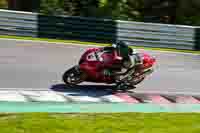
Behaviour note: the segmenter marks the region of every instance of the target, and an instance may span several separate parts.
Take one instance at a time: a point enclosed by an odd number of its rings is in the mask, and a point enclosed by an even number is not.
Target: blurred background
[[[15,10],[22,11],[39,12],[43,14],[54,15],[82,16],[84,17],[105,18],[122,20],[137,21],[144,22],[163,23],[174,24],[189,25],[193,25],[195,26],[200,24],[200,16],[199,12],[200,8],[200,0],[0,0],[0,8],[3,9]]]

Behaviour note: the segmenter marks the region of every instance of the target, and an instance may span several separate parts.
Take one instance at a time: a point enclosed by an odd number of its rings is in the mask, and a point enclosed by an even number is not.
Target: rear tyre
[[[116,90],[125,91],[125,92],[129,90],[132,90],[136,88],[134,85],[128,85],[124,83],[118,83],[116,86]]]
[[[64,73],[62,78],[65,84],[68,85],[72,85],[70,86],[76,85],[84,81],[81,79],[81,73],[79,68],[77,67],[79,66],[75,66],[71,68]]]

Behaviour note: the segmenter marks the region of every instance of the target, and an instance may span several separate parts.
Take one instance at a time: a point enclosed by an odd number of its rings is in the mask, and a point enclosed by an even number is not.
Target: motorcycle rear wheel
[[[84,81],[81,79],[81,73],[78,67],[76,66],[75,66],[71,68],[64,73],[62,78],[63,80],[66,85],[73,85],[71,86],[79,84]]]

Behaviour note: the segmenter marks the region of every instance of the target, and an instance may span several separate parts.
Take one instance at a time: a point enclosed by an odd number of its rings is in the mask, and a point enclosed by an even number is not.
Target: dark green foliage
[[[7,0],[0,0],[0,9],[3,9],[8,7],[8,5]]]
[[[40,7],[40,11],[42,14],[51,15],[63,15],[65,14],[64,7],[64,1],[62,0],[41,0]]]
[[[200,25],[200,13],[199,15],[200,7],[200,0],[178,0],[177,12],[175,13],[177,13],[176,18],[176,23],[180,24],[191,25]]]
[[[138,21],[153,22],[166,23],[177,24],[196,25],[200,25],[200,17],[199,13],[200,5],[200,0],[41,0],[40,8],[40,12],[44,14],[53,15],[57,15],[80,16],[88,17],[105,18],[125,20]]]

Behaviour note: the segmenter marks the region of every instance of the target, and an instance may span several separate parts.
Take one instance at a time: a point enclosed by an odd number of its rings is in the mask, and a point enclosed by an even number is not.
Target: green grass
[[[160,113],[151,114],[135,113],[101,114],[57,114],[37,113],[25,114],[4,114],[0,115],[0,129],[1,133],[200,133],[200,114],[174,114]]]
[[[71,43],[74,44],[91,45],[106,46],[111,44],[106,43],[102,43],[88,42],[73,40],[65,40],[55,39],[41,38],[25,37],[18,36],[14,36],[0,35],[0,38],[16,39],[20,39],[40,41],[54,42],[67,44]],[[163,51],[178,52],[187,53],[200,54],[200,51],[190,50],[182,50],[170,48],[154,48],[150,47],[136,46],[131,46],[132,48],[139,49],[153,50],[158,51]]]

